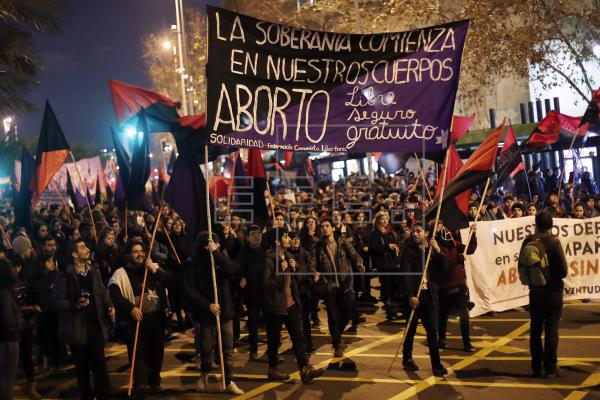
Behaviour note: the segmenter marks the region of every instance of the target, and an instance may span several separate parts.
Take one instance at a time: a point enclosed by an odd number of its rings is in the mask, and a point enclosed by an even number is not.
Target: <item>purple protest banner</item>
[[[212,144],[275,150],[320,152],[418,152],[433,153],[443,151],[447,146],[459,79],[462,53],[469,21],[461,21],[405,32],[361,35],[314,31],[263,21],[222,9],[208,6],[207,10],[209,23],[209,47],[207,69],[207,124]]]

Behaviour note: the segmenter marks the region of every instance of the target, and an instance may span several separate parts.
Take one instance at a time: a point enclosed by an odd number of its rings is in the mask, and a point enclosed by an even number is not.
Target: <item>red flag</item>
[[[473,187],[484,182],[492,174],[496,160],[500,138],[504,130],[504,121],[499,127],[486,138],[457,172],[453,179],[450,180],[445,189],[441,214],[441,218],[445,226],[452,230],[457,230],[468,226],[467,213],[469,196]],[[439,196],[430,207],[426,214],[426,219],[431,220],[435,215],[437,204],[440,200]]]
[[[448,167],[446,175],[446,180],[444,184],[445,185],[456,176],[458,172],[462,167],[463,163],[454,146],[451,144],[448,150],[449,152]],[[437,198],[441,189],[442,183],[438,182],[434,198]]]
[[[582,139],[586,136],[589,124],[580,125],[580,118],[564,115],[552,109],[539,123],[530,136],[526,141],[526,145],[531,148],[542,149],[548,146],[557,144],[569,146],[573,139],[573,135],[577,135],[578,139]]]
[[[292,164],[294,153],[290,151],[286,151],[285,153],[284,151],[284,168],[286,169],[290,169],[292,166]]]
[[[475,119],[475,113],[471,116],[466,116],[454,115],[452,122],[451,143],[455,143],[463,136],[464,136],[473,124]]]
[[[174,101],[166,96],[160,94],[137,86],[111,79],[109,79],[109,86],[111,91],[115,113],[118,123],[122,124],[131,118],[137,115],[142,108],[146,109],[154,105],[164,105],[164,111],[171,109],[169,122],[178,117],[176,110],[178,104]]]
[[[260,150],[254,148],[248,149],[248,163],[247,170],[248,176],[252,176],[256,178],[266,178],[266,174],[262,157]]]
[[[589,123],[597,125],[600,125],[600,88],[592,92],[592,99],[589,104],[584,115],[581,120],[580,126]]]
[[[36,156],[36,170],[29,185],[33,195],[32,200],[32,204],[36,204],[41,194],[45,189],[55,174],[65,162],[70,152],[70,149],[63,132],[53,111],[48,101],[46,101],[44,115],[38,142],[38,146]]]

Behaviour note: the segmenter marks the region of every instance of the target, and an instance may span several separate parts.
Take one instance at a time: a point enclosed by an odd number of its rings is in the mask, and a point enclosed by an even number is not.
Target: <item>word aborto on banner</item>
[[[260,20],[215,7],[208,7],[209,29],[207,124],[211,132],[211,143],[240,147],[302,151],[364,152],[373,151],[411,151],[440,152],[446,148],[458,85],[462,53],[469,21],[461,21],[405,32],[360,35],[306,30]]]

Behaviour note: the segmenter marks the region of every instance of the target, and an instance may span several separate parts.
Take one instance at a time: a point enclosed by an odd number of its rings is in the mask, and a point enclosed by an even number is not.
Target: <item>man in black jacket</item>
[[[531,328],[530,333],[530,349],[532,356],[532,368],[534,377],[542,377],[542,365],[547,378],[557,377],[557,350],[559,337],[558,328],[563,306],[563,296],[564,286],[563,279],[567,276],[568,268],[563,249],[559,239],[550,232],[553,225],[552,215],[546,209],[535,216],[536,233],[526,238],[522,246],[526,245],[533,240],[539,239],[543,244],[549,263],[549,280],[545,286],[529,286]],[[545,331],[545,346],[542,345],[541,333]]]
[[[437,341],[437,329],[436,322],[438,294],[438,284],[446,269],[444,259],[439,246],[434,237],[427,243],[427,236],[422,226],[417,224],[413,228],[411,240],[403,247],[401,254],[401,263],[402,281],[404,293],[408,296],[410,308],[414,309],[414,315],[410,325],[407,329],[403,346],[403,366],[406,371],[417,371],[418,369],[412,358],[413,344],[418,322],[420,319],[426,331],[433,374],[437,376],[445,376],[448,372],[441,363]],[[431,258],[420,294],[417,296],[423,274],[423,270],[428,250],[428,245],[433,247]],[[409,310],[404,315],[410,315]]]
[[[244,291],[245,304],[247,308],[248,320],[247,324],[250,352],[249,357],[250,361],[257,361],[259,317],[263,301],[263,287],[262,282],[265,253],[261,246],[262,240],[262,228],[257,225],[251,225],[248,229],[246,237],[247,242],[242,249],[240,253],[239,260],[242,278],[240,284]]]
[[[17,281],[17,274],[11,262],[5,259],[0,259],[0,372],[0,399],[13,399],[13,390],[18,367],[19,353],[19,335],[24,325],[24,321],[22,317],[16,301],[13,289]]]
[[[263,307],[265,314],[267,329],[269,372],[268,376],[270,380],[289,380],[289,375],[278,370],[278,352],[280,345],[281,327],[285,324],[291,339],[302,382],[306,384],[323,374],[324,369],[315,369],[309,364],[304,345],[304,337],[301,322],[301,304],[296,281],[289,272],[295,271],[297,267],[296,261],[288,251],[291,243],[287,228],[279,227],[272,230],[270,237],[272,241],[270,250],[266,253],[263,279],[264,295]]]
[[[235,313],[230,286],[232,277],[237,275],[239,268],[220,248],[217,235],[213,233],[211,240],[208,231],[200,232],[196,246],[196,253],[190,262],[185,268],[184,291],[187,302],[191,310],[195,327],[199,332],[197,339],[200,345],[201,371],[201,378],[197,384],[199,390],[204,391],[208,390],[208,378],[210,371],[213,351],[217,338],[216,316],[220,317],[220,322],[226,389],[227,393],[237,395],[245,393],[233,381],[233,320]],[[214,259],[217,290],[217,299],[215,299],[212,276],[211,253]]]
[[[347,324],[352,318],[354,296],[353,287],[353,269],[364,272],[363,260],[353,247],[343,238],[334,236],[335,229],[332,220],[325,219],[320,222],[320,227],[322,239],[314,247],[311,256],[311,269],[315,274],[315,284],[324,294],[327,310],[329,328],[335,357],[343,357],[346,346],[341,337]]]
[[[131,362],[135,337],[136,325],[140,322],[134,374],[135,399],[144,399],[149,390],[159,391],[161,379],[160,375],[164,354],[164,337],[167,302],[165,290],[168,274],[163,270],[147,256],[147,250],[141,241],[129,240],[125,247],[125,253],[128,259],[128,264],[114,272],[109,282],[109,292],[116,309],[117,329],[126,342],[129,358]],[[149,268],[145,290],[142,295],[142,288],[145,268]],[[142,296],[143,300],[142,309],[139,308]]]
[[[82,399],[111,399],[111,390],[104,352],[105,343],[108,337],[109,319],[114,312],[110,299],[99,272],[90,262],[90,251],[83,240],[80,239],[69,244],[69,253],[74,264],[66,266],[64,271],[58,275],[53,291],[53,298],[59,312],[59,335],[69,343],[75,365],[77,379]],[[90,374],[93,374],[94,386],[93,390],[90,380]]]

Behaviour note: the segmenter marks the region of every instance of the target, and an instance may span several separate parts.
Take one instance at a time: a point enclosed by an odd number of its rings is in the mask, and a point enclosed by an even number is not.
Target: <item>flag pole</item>
[[[91,222],[93,228],[94,238],[96,243],[98,242],[98,238],[95,224],[91,208],[87,194],[88,194],[87,188],[87,184],[84,184],[80,171],[76,162],[72,151],[70,151],[69,154],[77,172],[80,183],[80,185],[86,189],[86,193],[84,195]]]
[[[128,396],[131,396],[133,383],[133,378],[135,367],[136,356],[137,352],[137,348],[139,336],[140,324],[141,321],[137,321],[136,326],[134,342],[133,350],[132,354],[130,375],[129,379],[128,388]],[[151,239],[150,244],[148,250],[148,255],[147,259],[151,260],[151,253],[154,243],[157,231],[158,226],[162,213],[159,212],[155,222]],[[145,266],[139,305],[140,313],[143,309],[143,305],[144,293],[146,288],[148,273],[148,268],[149,267]]]
[[[473,222],[474,224],[473,226],[478,222],[480,215],[485,199],[491,179],[491,175],[487,180],[484,189],[480,203],[477,212],[476,216]],[[463,252],[463,258],[466,256],[468,247],[472,238],[473,233],[473,229],[470,229],[469,232],[467,240],[465,244],[465,248]]]
[[[128,235],[128,208],[127,199],[125,202],[124,219],[124,223],[125,227],[124,228],[125,236],[127,239]]]
[[[10,238],[4,229],[1,223],[0,226],[0,231],[2,235],[3,241],[5,242],[8,249],[13,249],[12,244],[10,240]]]
[[[233,167],[231,173],[230,181],[227,190],[227,214],[231,213],[230,212],[231,203],[232,189],[234,188],[235,180],[235,174],[237,159],[239,157],[237,157],[239,150],[235,152],[235,156],[233,160]]]
[[[269,200],[271,210],[273,223],[273,227],[275,227],[276,223],[275,216],[274,199],[271,192],[268,178],[266,179],[266,183],[267,191],[269,196],[270,202]]]
[[[564,175],[566,166],[566,163],[563,163],[560,175],[560,177],[558,189],[558,193],[557,193],[559,202],[559,206],[562,210],[561,196],[561,192],[562,184],[564,179]],[[578,132],[575,132],[571,141],[568,151],[571,151],[571,155],[573,160],[574,170],[574,174],[575,172],[575,158],[572,152],[573,147],[576,139],[578,135]]]
[[[69,218],[69,220],[72,224],[72,218],[71,214],[70,209],[66,203],[66,202],[58,190],[58,189],[55,185],[54,190],[59,197],[64,209],[65,209]]]
[[[443,202],[449,158],[450,153],[447,148],[444,164],[443,178],[438,204],[434,226],[432,236],[433,239],[437,230]],[[387,373],[389,374],[394,364],[398,357],[400,350],[403,345],[406,338],[406,335],[409,329],[415,314],[416,308],[412,308],[405,328],[403,332],[401,340],[398,345],[393,359],[388,368]],[[418,290],[416,296],[417,300],[418,299],[423,288],[427,273],[432,253],[432,246],[429,244],[427,256]]]
[[[177,252],[169,234],[164,225],[165,224],[161,224],[162,227],[170,245],[171,249],[172,249],[178,263],[179,264],[181,265],[181,261],[179,256]]]
[[[206,186],[206,201],[209,237],[209,243],[212,243],[212,225],[210,203],[209,183],[208,174],[209,173],[208,166],[208,145],[205,145],[205,164],[206,180],[205,178]],[[215,315],[216,321],[218,340],[219,354],[221,374],[221,378],[222,390],[226,389],[225,375],[223,353],[222,335],[220,321],[220,316]],[[211,264],[211,270],[213,289],[214,301],[217,306],[219,305],[214,256],[211,250],[209,251]]]
[[[417,164],[419,168],[419,176],[421,176],[426,190],[430,201],[432,200],[432,197],[430,192],[428,186],[420,161],[416,153],[417,152],[413,153],[415,158],[416,158]]]

